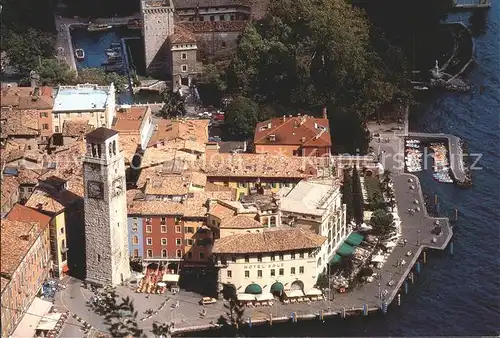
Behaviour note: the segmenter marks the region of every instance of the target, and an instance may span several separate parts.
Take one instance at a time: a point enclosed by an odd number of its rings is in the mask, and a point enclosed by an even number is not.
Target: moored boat
[[[75,50],[75,56],[77,60],[82,60],[86,57],[85,56],[84,50],[79,48]]]
[[[103,24],[90,24],[87,29],[89,32],[96,31],[104,31],[112,28],[112,26],[111,25]]]

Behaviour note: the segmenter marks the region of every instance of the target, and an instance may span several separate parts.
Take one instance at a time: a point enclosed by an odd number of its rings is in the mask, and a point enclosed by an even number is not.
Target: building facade
[[[98,128],[86,135],[87,145],[87,152],[84,158],[83,171],[85,195],[84,199],[86,252],[86,278],[89,282],[102,285],[122,283],[131,276],[129,258],[127,218],[127,204],[124,159],[119,149],[118,132],[105,128]]]
[[[318,253],[326,238],[307,230],[299,229],[269,229],[263,232],[242,233],[228,236],[215,241],[213,251],[215,266],[219,269],[218,274],[219,290],[230,287],[236,293],[248,293],[252,294],[275,293],[281,294],[283,291],[296,289],[307,290],[311,289],[315,286],[318,276],[321,272],[318,266]]]
[[[50,240],[48,222],[50,218],[33,210],[23,210],[24,213],[14,212],[10,218],[2,219],[1,244],[2,249],[1,262],[1,300],[2,306],[1,317],[2,337],[10,336],[22,318],[40,289],[43,282],[48,276],[50,257]],[[25,221],[19,221],[15,219],[22,219]]]
[[[335,180],[328,179],[326,180],[314,180],[302,181],[292,189],[285,188],[277,195],[280,195],[280,208],[282,215],[282,223],[289,226],[309,230],[327,238],[318,252],[318,269],[322,271],[325,269],[336,248],[340,245],[349,232],[346,220],[345,205],[342,204],[342,197],[339,182]]]
[[[112,82],[109,86],[100,86],[93,84],[79,84],[75,86],[60,86],[57,90],[55,97],[52,113],[52,124],[54,133],[62,133],[63,127],[65,121],[86,121],[95,128],[104,127],[111,128],[116,112],[116,95],[114,85]]]

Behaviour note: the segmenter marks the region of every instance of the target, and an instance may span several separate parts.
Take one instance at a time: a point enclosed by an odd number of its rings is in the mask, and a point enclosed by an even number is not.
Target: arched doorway
[[[294,281],[291,285],[291,290],[303,290],[304,288],[304,284],[301,280],[298,280]]]

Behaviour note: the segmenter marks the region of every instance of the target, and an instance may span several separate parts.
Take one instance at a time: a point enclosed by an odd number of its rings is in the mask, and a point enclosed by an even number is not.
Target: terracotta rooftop
[[[221,192],[235,192],[236,189],[231,187],[220,185],[208,182],[207,182],[205,187],[205,191],[216,192],[220,191]]]
[[[6,218],[9,220],[13,221],[26,222],[24,223],[37,222],[44,227],[50,223],[51,217],[37,211],[26,206],[19,204],[15,204],[8,214]]]
[[[192,32],[187,28],[177,24],[174,28],[174,34],[170,36],[169,35],[170,42],[173,44],[190,43],[196,43],[196,38]]]
[[[312,117],[305,115],[301,116],[276,118],[258,123],[256,127],[254,139],[254,144],[259,145],[288,145],[311,146],[331,146],[330,129],[328,119]]]
[[[1,224],[1,246],[2,250],[1,259],[1,271],[4,276],[12,275],[16,270],[24,258],[39,236],[41,231],[45,229],[48,223],[40,223],[39,221],[25,222],[7,219],[2,219]]]
[[[2,206],[9,201],[10,201],[11,197],[14,193],[18,192],[19,188],[19,182],[17,178],[13,176],[4,176],[2,180],[1,181],[1,204]]]
[[[52,96],[52,89],[49,87],[41,87],[37,88],[27,87],[12,87],[2,86],[0,95],[1,96],[0,102],[2,107],[11,106],[20,109],[33,109],[46,110],[53,108],[54,100]]]
[[[8,284],[9,284],[10,280],[6,279],[8,278],[0,277],[1,285],[1,291],[3,294],[3,291]]]
[[[147,195],[186,195],[189,191],[189,182],[184,175],[165,175],[165,176],[153,178],[150,178],[150,181],[146,181],[145,189],[144,193]]]
[[[67,188],[58,190],[48,186],[38,186],[31,195],[25,205],[28,207],[41,211],[52,213],[58,213],[64,210],[65,208],[82,199],[84,195],[83,176],[75,175],[67,181]]]
[[[39,130],[38,121],[39,113],[34,110],[8,110],[2,109],[1,116],[2,122],[0,127],[1,129],[1,138],[6,138],[10,136],[35,136],[39,135]]]
[[[247,0],[188,0],[174,0],[174,9],[196,9],[197,7],[202,8],[226,7],[231,7],[240,6],[251,7],[251,2]]]
[[[29,169],[19,169],[19,173],[17,177],[19,184],[22,184],[33,185],[38,183],[38,178],[40,175],[40,173],[36,171]]]
[[[184,21],[178,25],[182,25],[186,29],[194,33],[217,32],[238,32],[242,31],[248,23],[248,21],[244,21]]]
[[[326,241],[326,237],[320,236],[311,231],[296,228],[278,229],[271,230],[255,233],[248,233],[232,235],[216,240],[212,252],[215,253],[236,253],[241,254],[256,253],[281,252],[304,249],[312,249],[320,247]]]
[[[123,109],[117,111],[116,116],[116,122],[113,126],[113,129],[121,133],[139,133],[142,122],[147,113],[151,109],[147,106],[132,106],[131,108]]]
[[[183,215],[184,213],[185,205],[181,203],[168,201],[142,201],[128,201],[128,209],[127,213],[130,215]]]
[[[204,145],[204,144],[208,142],[208,128],[209,120],[170,120],[162,119],[157,122],[157,126],[148,144],[148,148],[163,141],[178,140],[187,140],[196,142]]]
[[[64,137],[76,137],[83,136],[90,132],[95,128],[87,122],[89,121],[84,120],[80,121],[72,120],[67,120],[63,122],[62,135]]]
[[[125,159],[125,163],[128,164],[131,162],[133,157],[136,153],[138,149],[139,140],[139,136],[137,135],[124,134],[120,134],[119,141],[120,148],[123,153]]]
[[[141,167],[144,168],[156,166],[160,165],[165,166],[170,166],[169,170],[179,171],[180,170],[186,170],[196,165],[201,165],[199,156],[189,152],[178,150],[184,147],[184,140],[176,141],[165,142],[165,145],[156,145],[155,147],[147,148],[142,158]],[[175,169],[170,169],[175,167]]]
[[[251,216],[240,214],[242,215],[237,215],[222,221],[220,225],[220,228],[231,229],[249,229],[262,228],[265,226],[259,222],[252,217]]]
[[[218,203],[214,206],[210,208],[212,209],[208,212],[212,215],[222,220],[226,219],[227,218],[231,218],[235,215],[237,210],[236,210],[228,205],[219,203]]]
[[[323,158],[319,163],[315,163],[316,158],[277,156],[272,156],[265,154],[228,154],[214,153],[207,156],[204,168],[207,177],[254,177],[299,178],[313,177],[317,175],[317,166],[325,166],[330,163],[323,163]]]

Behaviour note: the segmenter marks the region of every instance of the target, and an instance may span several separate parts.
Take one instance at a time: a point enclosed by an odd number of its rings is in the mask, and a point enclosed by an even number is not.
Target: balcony
[[[214,267],[219,268],[224,268],[228,266],[228,264],[226,260],[222,261],[218,260],[214,262]]]

